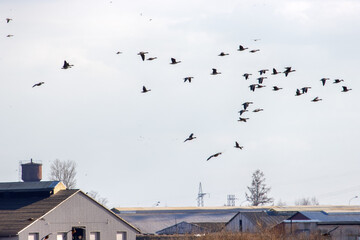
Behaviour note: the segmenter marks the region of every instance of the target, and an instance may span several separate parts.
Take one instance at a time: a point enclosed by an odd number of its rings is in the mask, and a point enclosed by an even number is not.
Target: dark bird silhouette
[[[177,64],[181,62],[182,61],[178,61],[174,58],[171,58],[171,63],[169,64]]]
[[[13,20],[10,18],[6,18],[6,22],[8,23]]]
[[[140,55],[143,61],[145,60],[145,54],[148,54],[148,52],[140,51],[142,52],[140,52],[136,55]]]
[[[241,105],[243,105],[245,111],[251,103],[252,105],[253,103],[253,102],[245,102]]]
[[[49,239],[49,238],[52,233],[51,233],[47,235],[42,238],[43,240],[48,239]]]
[[[5,37],[13,37],[15,35],[9,34]]]
[[[185,77],[184,80],[184,82],[189,81],[190,84],[191,82],[194,77]]]
[[[267,79],[267,77],[260,77],[258,78],[257,79],[259,84],[262,84],[264,79]]]
[[[145,85],[144,87],[143,85],[142,92],[143,93],[145,93],[151,91],[151,89],[146,89]]]
[[[258,112],[263,111],[263,109],[259,108],[256,109],[252,111],[254,112]]]
[[[262,39],[253,39],[253,41],[260,41]]]
[[[273,86],[273,91],[278,91],[282,89],[284,89],[276,86]]]
[[[156,57],[151,57],[147,58],[148,61],[152,61],[158,58]]]
[[[236,140],[235,142],[235,146],[233,147],[238,148],[242,150],[243,148],[243,146],[240,146],[238,142]]]
[[[41,82],[34,84],[32,87],[32,88],[43,85],[44,83],[45,82]]]
[[[256,88],[262,88],[267,86],[263,85],[257,84]]]
[[[316,97],[312,100],[310,101],[315,102],[317,102],[323,100],[317,97]]]
[[[75,66],[73,64],[69,64],[65,59],[64,62],[62,69],[67,69],[73,67],[71,66]]]
[[[249,76],[253,74],[248,73],[244,73],[243,75],[245,78],[245,80],[248,80]]]
[[[211,75],[214,75],[221,74],[221,72],[217,72],[217,69],[213,68],[212,67],[212,71]]]
[[[226,56],[230,54],[228,53],[226,53],[222,52],[217,56]]]
[[[343,86],[341,87],[343,88],[342,92],[347,92],[351,90],[353,90],[348,88],[349,87]]]
[[[334,82],[332,83],[336,84],[344,81],[343,79],[334,79]]]
[[[329,78],[323,78],[319,80],[321,81],[323,86],[325,86],[327,80],[329,80]]]
[[[265,74],[266,74],[267,71],[269,71],[269,69],[262,69],[258,71],[260,74],[260,75]]]
[[[239,48],[236,50],[241,51],[243,51],[249,48],[245,47],[241,46],[243,45],[239,45]]]
[[[301,92],[300,89],[297,89],[296,92],[295,96],[299,96],[303,94]]]
[[[261,50],[259,49],[255,49],[248,51],[251,53],[255,53]]]
[[[217,152],[219,153],[214,154],[209,157],[208,157],[206,161],[209,161],[211,158],[216,157],[217,157],[223,153],[221,152]]]
[[[258,85],[259,84],[251,84],[249,87],[251,91],[255,91],[255,90]]]
[[[297,70],[293,70],[292,67],[285,67],[286,70],[283,72],[285,75],[287,77],[289,73],[294,72]]]
[[[123,52],[120,51],[116,52],[116,54],[123,54],[121,53]]]
[[[188,138],[186,138],[184,142],[189,141],[190,141],[196,138],[196,137],[193,136],[193,133],[191,133]]]
[[[239,111],[240,115],[240,117],[243,113],[249,111],[247,110],[243,109],[245,110],[241,110]]]
[[[303,87],[302,89],[301,87],[302,93],[302,94],[307,93],[309,88],[310,89],[312,88],[310,87]]]
[[[238,121],[241,122],[248,122],[246,121],[250,118],[245,118],[239,117]]]
[[[272,75],[276,75],[281,73],[282,72],[278,72],[275,68],[273,68],[272,73]]]

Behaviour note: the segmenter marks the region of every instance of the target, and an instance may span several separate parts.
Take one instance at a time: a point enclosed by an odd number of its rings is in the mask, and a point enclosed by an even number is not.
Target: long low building
[[[360,237],[360,206],[325,206],[317,205],[315,206],[287,206],[279,207],[275,206],[263,207],[191,207],[169,208],[113,208],[112,210],[119,216],[138,228],[143,235],[155,234],[157,235],[190,234],[207,233],[219,231],[240,232],[247,232],[256,233],[266,228],[280,230],[285,234],[302,233],[306,234],[315,233],[337,237],[333,239],[359,239],[352,237],[356,236]]]

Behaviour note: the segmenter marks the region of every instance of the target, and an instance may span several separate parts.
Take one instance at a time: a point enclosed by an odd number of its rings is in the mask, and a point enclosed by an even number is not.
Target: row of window
[[[41,240],[50,239],[50,236],[51,234],[45,236],[39,237],[39,233],[29,233],[28,238],[28,240]],[[60,232],[56,234],[56,240],[67,240],[68,238],[68,233],[66,232]],[[100,240],[100,232],[90,232],[90,240]],[[117,232],[116,235],[116,240],[126,240],[126,232]],[[83,231],[83,234],[73,234],[73,239],[80,240],[85,240],[85,231]]]

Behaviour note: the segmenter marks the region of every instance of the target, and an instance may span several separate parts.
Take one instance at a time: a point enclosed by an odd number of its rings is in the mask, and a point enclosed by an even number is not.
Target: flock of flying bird
[[[254,91],[261,88],[266,87],[263,83],[267,76],[265,76],[270,69],[259,69],[259,76],[256,80],[259,82],[249,85],[250,91]],[[283,71],[279,71],[273,67],[271,74],[272,75],[284,74],[285,77],[288,77],[290,73],[297,71],[291,67],[285,67]],[[246,122],[250,118],[241,117],[246,112],[248,112],[248,108],[250,104],[253,104],[253,102],[245,102],[242,104],[243,108],[239,112],[240,115],[238,121],[241,122]],[[152,57],[146,58],[146,56],[149,52],[142,51],[138,53],[143,61],[151,61],[157,59],[157,57]],[[311,87],[304,87],[295,90],[295,96],[299,96],[307,93]],[[224,152],[218,152],[211,155],[205,160],[208,161],[212,158],[220,156]],[[185,142],[195,140],[196,138],[192,132],[184,141]],[[222,74],[216,68],[212,68],[210,75],[217,75]],[[170,64],[177,64],[182,62],[175,58],[170,58]],[[234,147],[241,150],[244,148],[236,140]],[[347,92],[353,90],[346,86],[342,86],[342,92]],[[319,79],[324,87],[327,81],[331,79],[328,78]],[[246,80],[250,79],[251,73],[245,73],[242,75]],[[146,93],[152,90],[143,86],[141,93]],[[194,77],[185,77],[183,82],[191,82]],[[334,79],[333,83],[338,84],[345,81],[342,79]],[[273,86],[272,89],[274,91],[278,91],[284,89],[278,86]],[[249,48],[239,45],[238,51],[244,51]],[[317,96],[310,101],[317,102],[323,100]],[[217,56],[223,57],[229,55],[229,53],[222,52]],[[248,51],[251,53],[255,53],[261,50],[259,49],[253,49]],[[264,110],[261,108],[257,108],[252,111],[255,112],[259,112]],[[261,39],[254,39],[255,42]],[[117,52],[118,55],[123,52]]]
[[[260,76],[256,78],[257,82],[249,85],[250,91],[254,91],[261,88],[266,87],[263,83],[268,77],[264,75],[271,71],[268,69],[261,69],[258,71]],[[238,121],[241,122],[246,122],[250,119],[242,116],[245,112],[248,112],[248,107],[254,102],[245,102],[242,104],[243,108],[239,112],[240,115]],[[284,74],[287,78],[291,72],[292,73],[296,71],[290,67],[285,67],[285,71],[279,71],[273,67],[271,74],[272,75]],[[141,51],[136,54],[140,56],[142,61],[152,61],[157,59],[157,57],[146,57],[146,55],[150,53],[146,51]],[[295,90],[295,96],[300,96],[307,93],[311,87],[304,87]],[[248,50],[250,48],[239,45],[237,51],[242,52],[247,50],[251,53],[253,54],[260,51],[260,49],[254,49]],[[69,63],[65,60],[62,67],[65,70],[73,67],[74,65]],[[212,158],[220,156],[223,152],[218,152],[211,155],[205,160],[208,161]],[[217,75],[222,74],[216,68],[212,68],[210,75]],[[191,141],[197,138],[191,133],[185,140],[184,142]],[[174,58],[170,58],[170,64],[174,65],[182,62]],[[234,147],[241,150],[244,148],[236,140]],[[247,81],[252,75],[252,73],[245,73],[242,75]],[[347,92],[353,90],[346,86],[342,86],[342,92]],[[324,87],[329,78],[323,78],[319,79]],[[152,91],[144,86],[143,85],[141,93],[146,93]],[[338,84],[345,81],[342,79],[334,79],[333,84]],[[183,78],[184,82],[191,82],[194,77],[187,77]],[[278,91],[284,89],[278,86],[273,86],[272,89],[274,91]],[[323,100],[317,96],[310,101],[317,102]],[[228,56],[229,53],[222,52],[217,56],[223,57]],[[44,82],[38,82],[31,87],[38,87],[44,84]],[[259,112],[264,110],[261,108],[257,108],[252,111],[255,112]],[[6,23],[9,23],[14,19],[6,18]],[[14,37],[10,33],[7,37]],[[116,54],[123,54],[119,50]],[[261,39],[252,39],[255,41],[259,41]]]

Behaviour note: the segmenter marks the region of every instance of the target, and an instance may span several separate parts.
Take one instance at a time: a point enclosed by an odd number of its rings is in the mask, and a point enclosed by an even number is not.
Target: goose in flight
[[[260,75],[265,74],[266,74],[267,71],[269,71],[269,69],[262,69],[258,71],[260,74]]]
[[[6,18],[6,22],[8,23],[14,19],[8,18]]]
[[[189,81],[190,84],[191,82],[194,77],[185,77],[184,80],[184,82]]]
[[[307,93],[309,88],[310,89],[312,88],[310,87],[303,87],[302,89],[301,87],[302,93],[302,94]]]
[[[217,69],[213,68],[212,67],[212,71],[211,75],[214,75],[221,74],[221,72],[217,72]]]
[[[121,53],[123,52],[120,51],[116,52],[116,54],[123,54]]]
[[[297,89],[296,92],[295,96],[299,96],[303,94],[301,92],[300,89]]]
[[[251,103],[252,105],[253,103],[253,102],[245,102],[241,105],[243,105],[245,111]]]
[[[284,89],[276,86],[273,86],[273,91],[278,91],[282,89]]]
[[[145,93],[151,91],[151,89],[146,89],[145,85],[144,87],[143,85],[142,92],[140,93]]]
[[[344,81],[343,79],[334,79],[334,82],[332,83],[336,84]]]
[[[145,54],[148,54],[148,52],[140,51],[142,52],[140,52],[136,55],[140,55],[143,61],[145,61]]]
[[[241,51],[243,51],[249,48],[245,47],[241,46],[243,45],[239,45],[239,48],[236,50]]]
[[[259,108],[252,111],[255,112],[259,112],[264,110],[260,108]]]
[[[315,102],[317,102],[323,100],[317,97],[316,97],[312,100],[310,101]]]
[[[276,75],[281,73],[282,72],[278,72],[275,68],[273,68],[272,73],[272,75]]]
[[[351,90],[353,90],[348,88],[349,87],[343,86],[341,87],[343,88],[342,92],[347,92]]]
[[[285,67],[286,70],[283,72],[285,75],[287,77],[289,73],[296,71],[297,70],[293,70],[292,67]]]
[[[196,137],[193,136],[193,133],[191,133],[188,138],[186,138],[184,142],[189,141],[190,141],[196,138]]]
[[[244,73],[243,75],[245,78],[245,80],[248,80],[249,76],[253,74],[248,73]]]
[[[217,56],[226,56],[230,54],[228,53],[226,53],[222,52]]]
[[[321,81],[323,86],[325,86],[327,80],[329,80],[329,78],[323,78],[319,80]]]
[[[216,157],[217,157],[223,153],[221,152],[217,152],[219,153],[216,153],[207,158],[206,162],[207,160],[208,162],[211,158]]]
[[[9,37],[7,38],[12,37],[15,35],[9,34],[5,37]]]
[[[171,63],[169,64],[177,64],[181,62],[182,61],[178,61],[174,58],[171,58]]]
[[[259,84],[262,84],[264,79],[267,79],[267,77],[260,77],[258,78],[257,79]]]
[[[238,121],[241,122],[248,122],[246,121],[250,118],[245,118],[239,117]]]
[[[255,49],[248,51],[251,53],[255,53],[261,50],[259,49]]]
[[[243,109],[245,110],[241,110],[239,111],[240,115],[240,117],[243,113],[249,111],[247,110]]]
[[[267,86],[263,85],[257,84],[256,88],[262,88]]]
[[[62,69],[67,69],[73,67],[71,66],[75,66],[73,64],[69,64],[65,59],[64,62]]]
[[[145,60],[152,61],[156,59],[158,58],[156,57],[150,57]]]
[[[45,82],[41,82],[34,84],[32,87],[32,88],[43,85],[44,83]]]
[[[243,148],[243,146],[240,146],[238,142],[236,140],[235,142],[235,146],[233,147],[238,148],[242,150]]]
[[[255,91],[255,90],[258,85],[259,84],[251,84],[249,87],[251,91]]]

